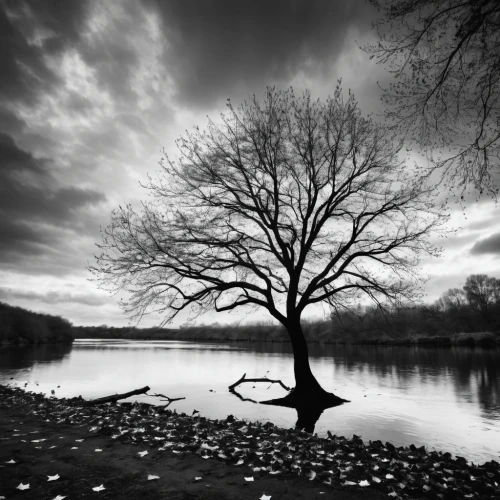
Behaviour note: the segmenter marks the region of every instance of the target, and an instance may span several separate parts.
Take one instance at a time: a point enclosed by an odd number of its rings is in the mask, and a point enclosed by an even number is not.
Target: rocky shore
[[[17,388],[0,386],[0,412],[2,433],[0,437],[0,498],[83,498],[100,496],[112,498],[261,498],[260,489],[264,498],[334,498],[339,499],[370,498],[487,499],[500,498],[500,466],[495,460],[479,465],[448,453],[428,452],[422,447],[398,447],[378,441],[363,442],[358,436],[348,438],[331,435],[325,439],[292,429],[279,428],[270,423],[251,423],[229,416],[224,420],[209,420],[197,414],[190,416],[157,406],[135,403],[108,404],[90,407],[82,398],[64,399],[49,398]],[[63,439],[54,435],[77,432],[85,443],[98,439],[102,448],[89,449],[92,464],[103,458],[102,451],[123,450],[134,459],[132,470],[123,476],[129,479],[116,483],[116,472],[101,478],[94,471],[89,474],[88,485],[75,490],[71,478],[59,473],[58,482],[33,472],[34,454],[56,453]],[[185,466],[183,470],[193,478],[178,490],[178,496],[160,495],[153,483],[169,476],[174,482],[179,460]],[[64,448],[64,455],[45,465],[55,474],[61,462],[77,461],[80,445]],[[209,465],[216,467],[224,483],[210,490],[205,474],[199,471]],[[154,456],[149,475],[145,468],[136,485],[130,483],[139,463],[143,465]],[[40,438],[22,427],[27,423],[47,430],[48,437]],[[105,463],[107,467],[120,467],[128,461],[116,456]],[[33,496],[35,486],[40,488],[40,494]],[[32,495],[22,489],[28,484]],[[30,458],[22,458],[29,448]],[[104,489],[98,491],[91,489],[102,485]],[[128,483],[129,490],[118,489]],[[36,428],[34,433],[44,433]]]

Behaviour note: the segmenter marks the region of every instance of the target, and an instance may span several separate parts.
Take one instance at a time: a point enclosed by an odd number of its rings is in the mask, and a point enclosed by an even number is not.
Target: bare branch
[[[386,117],[394,129],[399,129],[407,140],[416,142],[429,156],[431,162],[430,173],[439,169],[443,181],[462,192],[468,187],[474,187],[479,195],[486,191],[496,197],[499,187],[500,157],[500,5],[497,0],[482,0],[474,1],[444,0],[436,3],[424,0],[370,0],[383,15],[374,24],[379,36],[379,42],[362,47],[377,63],[386,65],[396,80],[383,89],[383,100],[386,105]]]
[[[388,129],[362,116],[352,94],[345,100],[339,83],[332,98],[323,103],[312,99],[308,92],[297,98],[291,90],[283,93],[269,88],[262,104],[255,98],[235,109],[231,104],[218,122],[210,121],[206,130],[196,129],[178,141],[179,157],[174,160],[165,156],[161,162],[161,171],[146,186],[151,196],[138,211],[128,205],[113,212],[111,223],[104,231],[96,266],[90,267],[102,286],[113,291],[129,291],[129,298],[122,306],[136,320],[150,312],[162,313],[166,323],[187,309],[193,317],[211,310],[228,311],[244,307],[262,307],[288,328],[310,304],[335,300],[349,301],[362,294],[376,301],[380,298],[395,300],[418,293],[419,278],[416,272],[420,254],[436,254],[437,250],[428,241],[428,234],[439,232],[446,218],[434,199],[432,190],[401,163],[398,155],[401,144]]]

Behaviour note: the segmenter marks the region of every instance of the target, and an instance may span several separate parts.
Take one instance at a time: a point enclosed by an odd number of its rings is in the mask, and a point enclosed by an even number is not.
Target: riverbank
[[[126,500],[193,500],[279,499],[298,498],[306,500],[332,498],[333,491],[337,500],[381,500],[386,497],[379,492],[347,489],[339,490],[295,474],[284,474],[279,478],[263,470],[256,472],[248,463],[237,465],[238,461],[222,456],[228,449],[233,421],[216,422],[197,417],[188,417],[154,406],[129,404],[86,407],[81,399],[66,400],[48,399],[40,395],[0,386],[0,499],[63,499],[104,498]],[[258,450],[258,444],[252,429],[246,436]],[[242,444],[242,452],[248,453],[249,447]],[[194,446],[194,436],[199,436],[199,443]],[[239,454],[234,449],[232,455]]]
[[[254,325],[208,325],[183,327],[179,329],[126,327],[120,328],[102,326],[96,327],[74,327],[75,339],[113,339],[157,341],[163,340],[176,341],[219,342],[252,342],[289,343],[288,334],[282,326],[271,324],[256,324]],[[304,323],[303,330],[308,344],[347,345],[415,346],[438,347],[445,347],[450,346],[492,348],[500,347],[500,332],[465,332],[447,335],[431,335],[422,333],[409,336],[397,335],[388,335],[378,336],[368,333],[359,337],[342,336],[334,334],[331,323],[326,321]]]
[[[201,498],[205,499],[258,498],[271,495],[272,499],[289,498],[381,499],[388,495],[393,498],[499,498],[500,466],[494,461],[478,466],[445,453],[427,452],[422,448],[396,448],[388,443],[372,442],[365,444],[358,436],[351,439],[333,436],[323,439],[298,431],[282,429],[270,424],[249,423],[229,417],[225,420],[210,420],[197,415],[189,416],[151,405],[125,403],[95,407],[86,405],[82,399],[55,399],[3,385],[0,389],[0,455],[1,497],[12,498],[83,498],[100,496],[108,498],[133,499],[165,498],[174,499]],[[106,488],[97,493],[91,489],[102,485]],[[22,485],[29,485],[29,490],[16,489]]]

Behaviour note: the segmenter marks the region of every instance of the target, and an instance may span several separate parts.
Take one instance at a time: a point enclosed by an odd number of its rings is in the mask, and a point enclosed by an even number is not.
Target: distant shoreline
[[[14,340],[0,341],[0,348],[5,347],[25,347],[32,346],[51,345],[72,344],[75,339],[53,341],[49,341],[45,342],[41,341],[31,342],[29,340],[19,339]]]
[[[262,342],[278,343],[289,342],[288,334],[283,326],[275,324],[263,323],[248,324],[184,326],[180,328],[151,328],[96,326],[73,326],[73,333],[75,338],[147,340],[195,341],[200,342],[208,341],[241,342],[257,343]],[[423,331],[409,334],[379,331],[366,331],[363,335],[349,334],[341,334],[334,330],[331,321],[317,321],[303,322],[302,326],[307,344],[344,345],[416,346],[438,347],[455,346],[494,348],[500,345],[500,331],[495,333],[487,331],[433,334]]]
[[[308,345],[374,346],[381,347],[423,347],[430,348],[435,347],[442,348],[453,347],[486,348],[491,349],[500,348],[500,335],[486,334],[477,334],[463,335],[457,338],[451,337],[421,337],[397,339],[373,338],[358,340],[322,340],[308,339]],[[61,341],[37,341],[33,342],[23,339],[18,339],[6,341],[0,341],[0,348],[17,347],[33,347],[45,345],[52,345],[71,344],[76,340],[127,340],[151,342],[156,341],[183,341],[206,342],[253,343],[289,344],[287,339],[267,339],[219,337],[185,337],[180,335],[178,336],[155,338],[136,336],[138,337],[112,337],[108,338],[96,337],[83,337]]]
[[[461,334],[454,337],[441,336],[437,337],[421,337],[397,339],[373,338],[358,340],[320,340],[308,339],[308,344],[313,345],[345,345],[395,347],[393,346],[410,347],[465,347],[496,348],[500,347],[500,335],[485,332],[477,334]],[[188,341],[201,342],[260,343],[287,344],[290,342],[285,339],[268,339],[217,337],[185,337],[180,335],[178,336],[155,338],[135,337],[114,337],[110,338],[90,337],[85,337],[85,339],[94,340],[119,340],[150,341]],[[82,340],[83,338],[77,338],[74,340]]]

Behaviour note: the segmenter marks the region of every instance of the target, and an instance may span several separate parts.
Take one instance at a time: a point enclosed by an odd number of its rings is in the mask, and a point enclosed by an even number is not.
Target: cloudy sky
[[[362,0],[255,0],[251,2],[176,0],[161,1],[147,0],[54,0],[46,1],[0,0],[0,300],[37,311],[63,315],[76,324],[111,324],[117,326],[129,323],[113,297],[99,290],[85,267],[92,262],[101,226],[106,226],[112,209],[127,202],[138,204],[145,194],[139,183],[156,170],[162,147],[174,152],[174,140],[194,125],[204,126],[208,116],[218,116],[229,97],[234,103],[254,94],[261,96],[266,86],[311,90],[314,96],[323,98],[332,93],[337,80],[342,77],[344,89],[352,88],[365,112],[376,112],[381,109],[376,81],[389,81],[385,69],[377,66],[357,47],[375,38],[370,23],[377,13]],[[445,250],[440,260],[425,259],[425,271],[429,276],[426,301],[433,301],[448,288],[462,286],[469,273],[486,273],[500,278],[500,208],[490,200],[470,201],[465,209],[458,204],[450,205],[451,224],[460,229],[454,236],[442,241]],[[153,317],[141,323],[146,327],[159,319]]]

